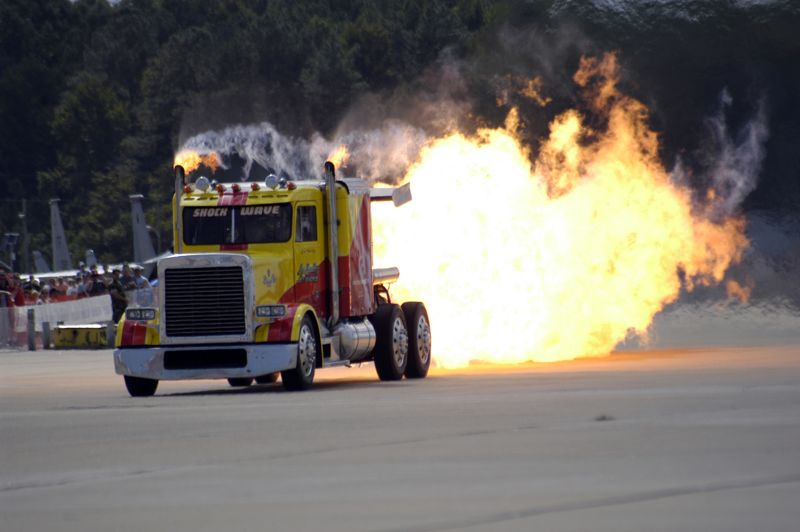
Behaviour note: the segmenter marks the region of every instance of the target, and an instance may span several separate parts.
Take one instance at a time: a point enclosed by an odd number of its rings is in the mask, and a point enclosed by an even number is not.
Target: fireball
[[[329,155],[328,160],[334,164],[337,168],[341,167],[343,168],[347,166],[348,161],[350,157],[350,152],[345,144],[341,144]]]
[[[202,165],[203,165],[215,172],[219,168],[220,164],[218,155],[214,152],[206,153],[199,153],[193,150],[183,149],[176,154],[174,160],[174,166],[182,166],[187,174],[195,170]]]
[[[707,205],[694,205],[690,191],[673,181],[658,157],[658,136],[648,127],[646,106],[618,92],[616,57],[608,54],[600,60],[584,60],[574,79],[584,90],[592,111],[604,119],[603,130],[590,130],[580,112],[571,109],[555,118],[535,160],[516,134],[516,110],[503,128],[479,130],[475,135],[453,134],[430,141],[402,180],[411,183],[415,200],[399,209],[374,205],[374,250],[376,265],[398,265],[402,275],[392,291],[399,300],[425,300],[434,329],[436,362],[442,367],[463,367],[476,360],[494,363],[546,362],[609,354],[617,344],[630,336],[645,336],[655,314],[677,299],[682,290],[722,282],[728,267],[740,260],[746,244],[743,218],[709,219]]]

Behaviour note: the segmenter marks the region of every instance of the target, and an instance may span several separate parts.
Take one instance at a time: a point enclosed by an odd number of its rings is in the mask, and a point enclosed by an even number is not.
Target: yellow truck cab
[[[334,165],[327,161],[324,181],[291,181],[271,175],[262,183],[216,183],[201,175],[192,181],[181,166],[175,167],[175,194],[173,200],[173,229],[176,254],[160,260],[157,267],[159,281],[150,304],[131,304],[117,327],[114,363],[131,396],[153,396],[160,380],[199,379],[226,379],[234,387],[275,381],[280,374],[285,389],[302,390],[312,387],[316,369],[373,360],[380,380],[426,377],[431,361],[430,323],[424,306],[421,302],[392,303],[387,287],[399,277],[397,268],[373,269],[371,201],[392,201],[398,206],[410,200],[409,187],[371,189],[364,180],[355,178],[336,179]]]

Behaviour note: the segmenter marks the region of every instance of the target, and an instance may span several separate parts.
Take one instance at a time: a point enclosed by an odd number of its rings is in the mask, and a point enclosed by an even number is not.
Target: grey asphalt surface
[[[501,369],[488,367],[452,372],[437,371],[427,380],[379,383],[371,366],[321,371],[311,392],[287,393],[279,384],[232,390],[222,381],[163,382],[156,397],[131,399],[113,370],[110,351],[0,352],[0,531],[16,531],[395,530],[690,531],[795,531],[800,529],[800,347],[682,350],[616,354],[607,359]]]

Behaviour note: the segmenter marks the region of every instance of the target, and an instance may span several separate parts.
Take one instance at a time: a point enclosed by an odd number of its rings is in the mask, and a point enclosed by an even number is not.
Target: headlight
[[[276,175],[272,174],[270,174],[266,177],[265,182],[265,186],[270,189],[274,189],[278,187],[279,185],[279,179]]]
[[[200,190],[204,192],[210,187],[210,182],[208,178],[204,176],[200,176],[195,182],[194,184],[196,189]]]
[[[264,305],[256,307],[256,316],[262,318],[278,317],[282,317],[286,315],[286,309],[284,305]]]
[[[152,308],[131,308],[126,310],[126,320],[139,321],[150,321],[155,319],[156,315],[156,310]]]

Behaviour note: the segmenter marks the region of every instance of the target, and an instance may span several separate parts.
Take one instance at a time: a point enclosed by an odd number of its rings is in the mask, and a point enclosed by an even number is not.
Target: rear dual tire
[[[374,351],[374,365],[381,381],[394,381],[402,379],[408,363],[408,336],[404,314],[399,306],[395,304],[383,304],[378,306],[377,311],[369,318],[376,332],[376,343]]]
[[[423,378],[427,376],[430,366],[432,345],[430,323],[426,309],[422,302],[407,302],[402,304],[402,309],[408,330],[408,362],[405,372],[406,378]]]

